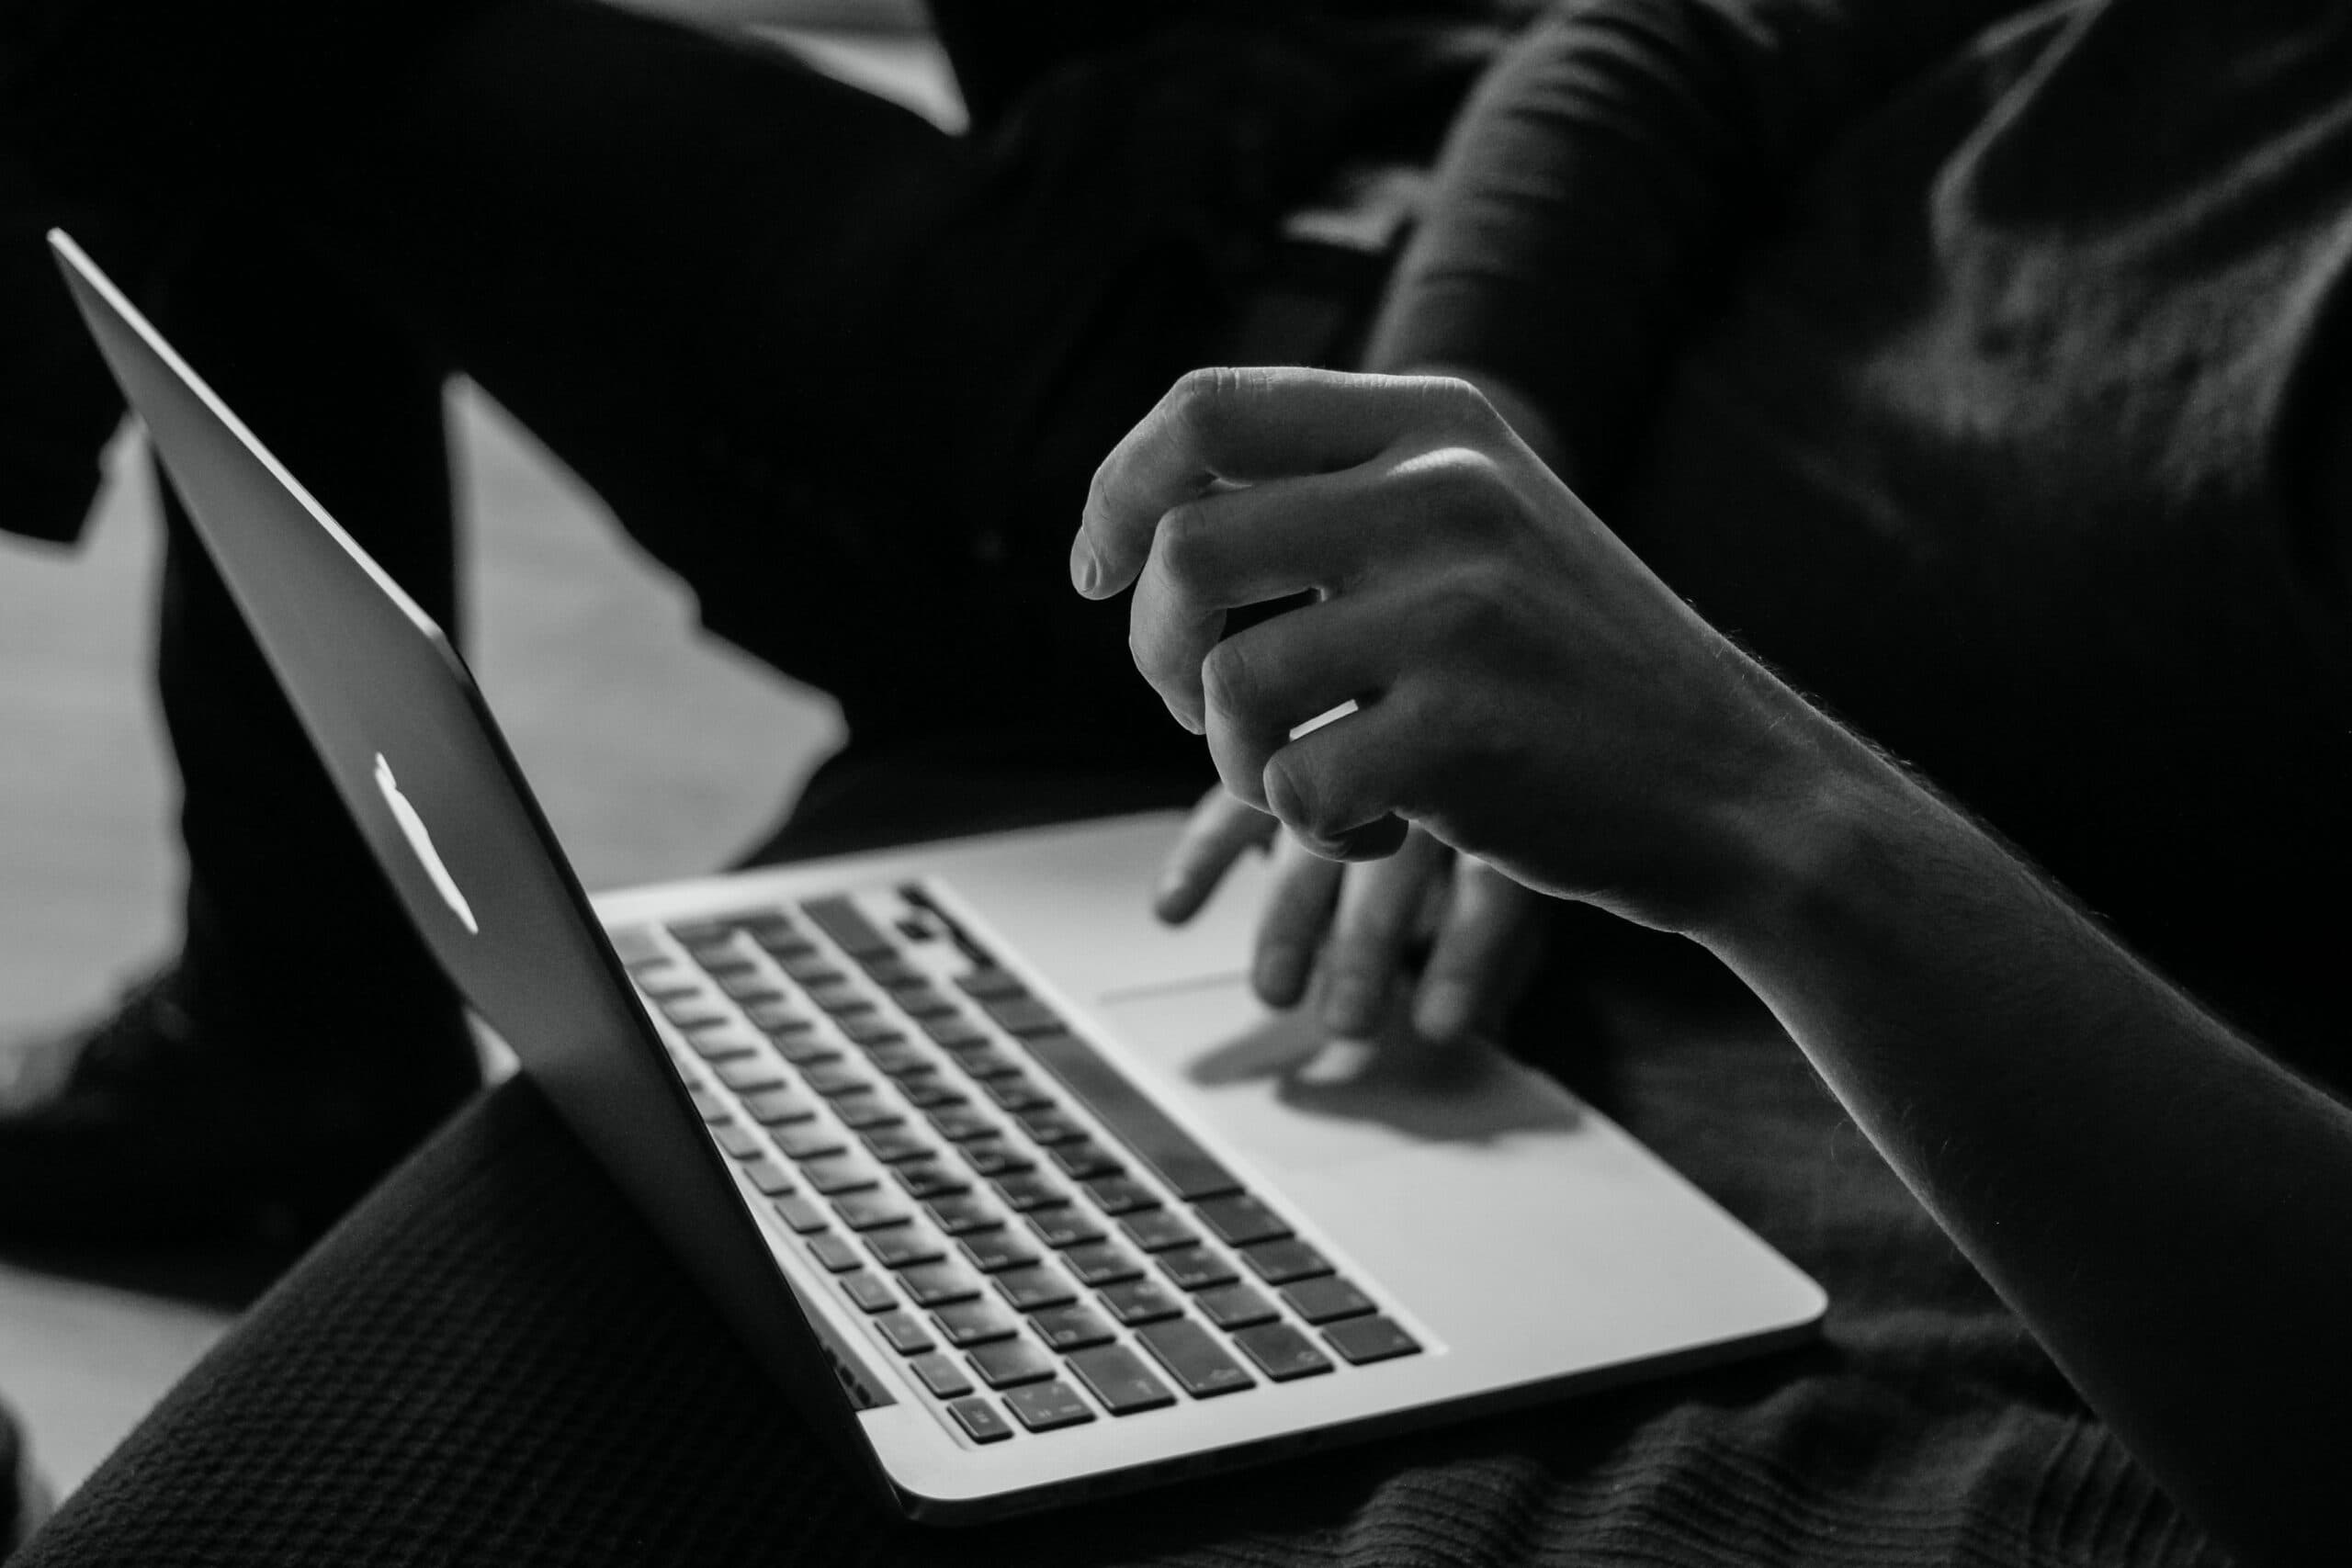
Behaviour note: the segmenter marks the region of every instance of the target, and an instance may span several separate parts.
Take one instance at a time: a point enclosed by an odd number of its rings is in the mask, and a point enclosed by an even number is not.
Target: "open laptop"
[[[412,919],[454,981],[792,1398],[911,1517],[973,1521],[1571,1393],[1788,1343],[1809,1336],[1826,1304],[1820,1289],[1611,1123],[1548,1079],[1482,1046],[1434,1054],[1400,1040],[1340,1073],[1309,1021],[1258,1005],[1244,979],[1261,871],[1244,866],[1192,926],[1171,932],[1149,917],[1145,891],[1178,826],[1170,814],[1033,830],[584,897],[461,661],[438,630],[262,447],[64,234],[51,235],[74,295],[331,775]]]

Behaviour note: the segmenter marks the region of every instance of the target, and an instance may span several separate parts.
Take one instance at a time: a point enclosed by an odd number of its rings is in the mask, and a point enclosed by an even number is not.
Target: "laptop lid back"
[[[461,660],[438,626],[366,555],[210,391],[66,234],[49,236],[75,301],[341,796],[408,915],[465,999],[508,1042],[529,1074],[802,1407],[871,1459],[820,1341],[763,1242],[742,1214],[734,1186]]]

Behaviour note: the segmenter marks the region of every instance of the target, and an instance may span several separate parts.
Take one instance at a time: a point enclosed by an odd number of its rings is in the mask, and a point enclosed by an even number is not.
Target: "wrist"
[[[1808,707],[1802,737],[1781,731],[1794,742],[1778,766],[1759,772],[1759,784],[1725,812],[1724,871],[1693,911],[1687,933],[1739,969],[1817,942],[1830,931],[1879,920],[1905,897],[1901,845],[1916,842],[1935,817],[1949,815],[1939,802],[1868,745]]]

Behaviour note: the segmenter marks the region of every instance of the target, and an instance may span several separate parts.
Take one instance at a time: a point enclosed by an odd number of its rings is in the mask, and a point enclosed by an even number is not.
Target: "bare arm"
[[[1103,464],[1073,555],[1073,579],[1098,598],[1131,583],[1136,663],[1182,719],[1205,735],[1226,785],[1331,857],[1375,857],[1392,842],[1364,829],[1393,814],[1540,891],[1585,900],[1707,944],[1768,1001],[1868,1134],[2125,1440],[2193,1510],[2253,1562],[2314,1562],[2352,1547],[2337,1486],[2352,1382],[2341,1326],[2352,1286],[2352,1113],[2289,1075],[2136,961],[1989,836],[1838,726],[1699,618],[1599,523],[1463,382],[1238,370],[1188,378]],[[1321,602],[1224,637],[1224,610],[1313,587]],[[1346,696],[1359,711],[1295,739],[1290,728]]]
[[[1803,782],[1761,806],[1747,829],[1750,871],[1692,919],[1690,931],[1766,1000],[1881,1152],[2042,1342],[2087,1400],[2186,1505],[2253,1562],[2346,1561],[2352,1540],[2341,1496],[2352,1378],[2344,1326],[2352,1300],[2352,1112],[2283,1070],[2142,964],[1993,839],[1789,695],[1787,723],[1821,735]]]

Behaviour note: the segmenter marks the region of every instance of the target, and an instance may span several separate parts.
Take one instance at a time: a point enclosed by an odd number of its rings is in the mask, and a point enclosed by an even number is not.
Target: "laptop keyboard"
[[[844,896],[613,935],[641,991],[686,1041],[679,1064],[713,1138],[737,1162],[817,1264],[962,1432],[979,1444],[1081,1427],[1419,1353],[1420,1345],[1318,1251],[932,903],[920,886],[895,890],[910,919],[885,926]]]

